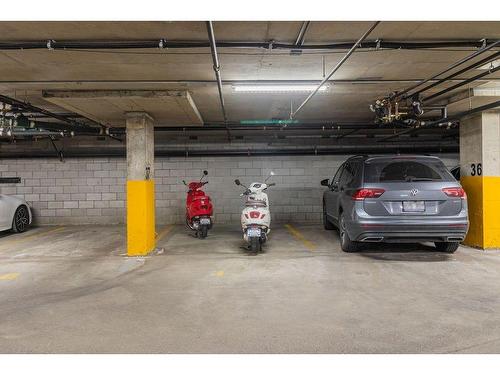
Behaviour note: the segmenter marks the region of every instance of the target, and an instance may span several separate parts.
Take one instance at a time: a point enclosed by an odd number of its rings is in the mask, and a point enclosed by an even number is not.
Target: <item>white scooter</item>
[[[244,239],[248,244],[249,250],[255,254],[262,251],[262,244],[266,242],[270,229],[271,215],[270,215],[268,195],[264,192],[268,187],[276,185],[273,183],[266,183],[269,178],[275,174],[272,172],[263,183],[254,182],[248,187],[244,185],[236,178],[235,183],[236,185],[245,187],[245,191],[239,196],[246,196],[245,206],[242,211],[241,218],[241,223]]]

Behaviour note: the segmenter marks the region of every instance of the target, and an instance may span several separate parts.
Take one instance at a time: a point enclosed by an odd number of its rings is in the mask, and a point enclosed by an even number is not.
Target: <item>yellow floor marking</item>
[[[20,274],[21,273],[9,273],[1,275],[0,276],[0,280],[7,280],[9,281],[17,279]]]
[[[217,277],[223,277],[224,275],[224,271],[217,271],[216,274]]]
[[[175,227],[172,225],[167,225],[161,232],[157,234],[156,239],[158,241],[160,240],[171,231]]]
[[[62,230],[66,228],[62,227],[59,227],[47,231],[34,233],[35,234],[28,235],[23,237],[15,238],[9,240],[10,237],[6,238],[7,241],[4,243],[0,243],[0,246],[6,244],[4,245],[9,245],[15,243],[22,242],[36,237],[61,231]]]
[[[298,240],[301,241],[308,250],[313,251],[316,249],[316,245],[312,242],[306,239],[299,230],[298,230],[291,225],[290,224],[286,224],[285,226],[290,233],[291,234]]]

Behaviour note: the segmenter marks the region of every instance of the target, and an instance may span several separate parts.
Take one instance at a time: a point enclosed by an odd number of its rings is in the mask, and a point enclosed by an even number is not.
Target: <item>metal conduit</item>
[[[304,21],[302,24],[295,42],[296,47],[297,46],[302,46],[305,38],[305,35],[310,24],[310,21]]]
[[[412,94],[417,95],[434,87],[440,84],[450,80],[465,72],[466,72],[479,66],[479,67],[488,63],[494,60],[500,56],[500,52],[498,52],[485,58],[477,62],[458,71],[443,78],[436,81],[428,86],[417,91]]]
[[[291,112],[290,119],[293,119],[309,101],[319,90],[333,75],[344,63],[351,55],[356,49],[366,38],[381,21],[376,21],[358,40],[350,49],[331,71],[319,84],[299,106],[295,111]]]
[[[60,41],[52,40],[24,41],[4,41],[0,42],[0,50],[48,49],[50,50],[95,49],[107,50],[118,49],[180,49],[209,48],[211,43],[203,41],[172,41],[166,39],[140,40],[122,40],[78,41],[64,40]],[[497,41],[483,39],[481,40],[458,40],[436,41],[421,42],[389,41],[379,40],[365,41],[362,48],[373,49],[409,49],[458,48],[479,48],[483,47],[484,43],[489,44]],[[304,44],[300,45],[287,43],[271,42],[267,41],[259,42],[242,41],[236,42],[232,42],[218,41],[215,46],[220,48],[259,49],[275,49],[292,50],[296,49],[319,50],[339,50],[352,48],[354,42],[344,42],[320,44]]]
[[[463,112],[459,113],[455,115],[437,120],[430,122],[423,126],[416,128],[411,128],[397,133],[377,140],[377,142],[383,142],[390,139],[398,137],[401,135],[415,132],[424,128],[428,128],[435,125],[439,124],[443,122],[454,121],[466,116],[473,114],[500,107],[500,100]]]
[[[477,80],[478,79],[494,73],[500,70],[500,66],[497,66],[497,67],[486,71],[481,73],[462,82],[456,84],[448,88],[441,90],[441,91],[431,95],[429,97],[425,98],[425,101],[429,101],[435,98],[451,91],[459,87],[460,87]]]
[[[407,98],[413,94],[409,94],[409,92],[433,79],[435,79],[440,76],[467,62],[485,52],[495,47],[500,46],[500,41],[496,41],[484,47],[470,55],[469,55],[454,63],[442,71],[404,90],[391,95],[390,99],[394,99],[400,97]]]
[[[223,117],[225,124],[227,121],[227,117],[224,100],[222,89],[222,81],[220,71],[220,64],[218,58],[215,39],[212,22],[207,20],[206,24],[207,30],[209,37],[211,51],[213,63],[213,67],[215,74],[217,82],[219,96]]]

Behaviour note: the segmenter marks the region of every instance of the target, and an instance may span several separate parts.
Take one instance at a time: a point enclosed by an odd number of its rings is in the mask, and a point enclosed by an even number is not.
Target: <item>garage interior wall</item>
[[[350,155],[294,156],[274,156],[200,157],[155,157],[156,220],[158,224],[184,224],[186,186],[181,182],[199,179],[204,169],[208,170],[208,185],[204,188],[214,201],[216,223],[239,223],[243,198],[238,195],[243,191],[233,183],[237,177],[245,184],[263,180],[272,169],[276,175],[270,179],[278,184],[268,190],[274,222],[317,223],[321,222],[322,194],[325,188],[320,186],[320,180],[332,177],[337,168]],[[0,193],[20,196],[29,202],[34,209],[34,223],[39,225],[52,224],[104,224],[125,223],[125,213],[126,159],[121,157],[91,158],[69,158],[62,162],[55,158],[36,158],[0,159],[0,176],[5,177],[21,177],[21,184],[0,185]],[[458,165],[459,154],[437,154],[449,168]]]

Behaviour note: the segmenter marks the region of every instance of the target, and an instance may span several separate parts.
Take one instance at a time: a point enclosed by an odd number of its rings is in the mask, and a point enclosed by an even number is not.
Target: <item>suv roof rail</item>
[[[358,155],[354,155],[348,158],[347,160],[348,160],[359,157],[365,158],[369,158],[369,155],[365,154],[360,154]]]

